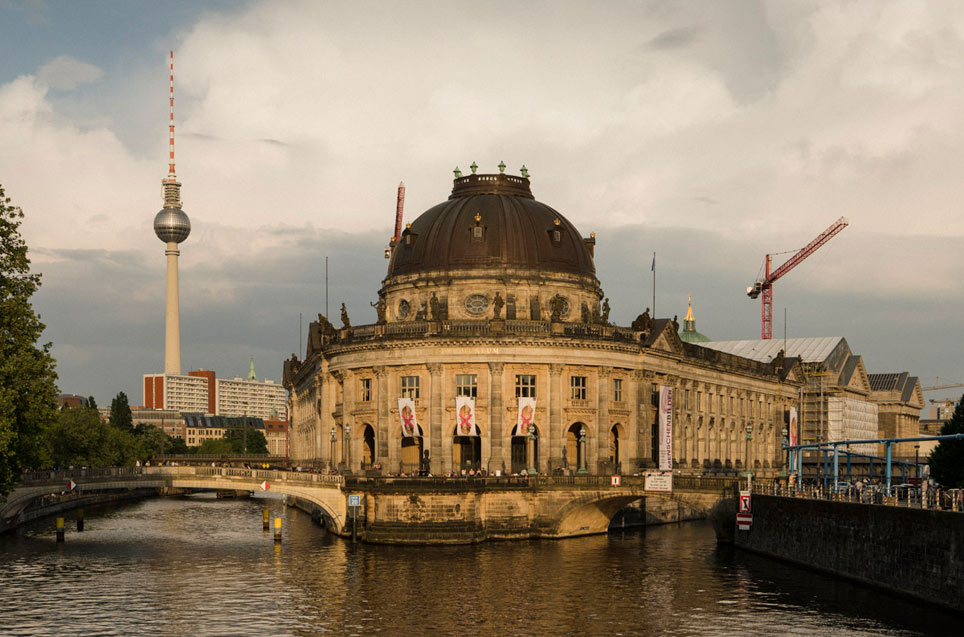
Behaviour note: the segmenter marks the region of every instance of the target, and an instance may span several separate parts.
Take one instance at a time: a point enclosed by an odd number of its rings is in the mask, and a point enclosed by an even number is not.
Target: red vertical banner
[[[672,471],[672,448],[673,388],[668,386],[660,386],[659,393],[659,419],[658,423],[659,437],[659,457],[658,467],[660,471]]]
[[[797,411],[796,407],[789,407],[789,422],[788,426],[789,432],[788,431],[789,445],[795,447],[798,443],[798,426]]]

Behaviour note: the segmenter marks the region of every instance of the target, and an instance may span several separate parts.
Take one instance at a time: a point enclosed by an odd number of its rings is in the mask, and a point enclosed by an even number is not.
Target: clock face
[[[489,303],[489,300],[487,296],[480,294],[475,294],[465,298],[465,308],[468,313],[474,315],[480,315],[484,313],[488,307]]]
[[[407,300],[401,300],[398,306],[397,312],[399,319],[404,319],[408,317],[411,310],[411,306]]]

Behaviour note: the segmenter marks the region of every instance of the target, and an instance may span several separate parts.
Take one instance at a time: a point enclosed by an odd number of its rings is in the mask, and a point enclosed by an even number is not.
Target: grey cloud
[[[688,27],[679,27],[665,30],[645,43],[646,48],[658,50],[665,50],[685,48],[689,46],[699,39],[703,29],[699,27],[692,26]]]
[[[38,79],[51,88],[65,91],[74,89],[82,85],[95,82],[103,78],[104,72],[98,67],[66,55],[62,55],[44,64],[37,72]]]

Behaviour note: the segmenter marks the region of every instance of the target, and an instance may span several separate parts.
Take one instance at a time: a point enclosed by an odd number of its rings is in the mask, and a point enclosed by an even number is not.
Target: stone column
[[[507,436],[507,433],[511,433],[511,425],[506,432],[505,415],[503,401],[504,363],[500,362],[489,362],[489,381],[490,401],[489,410],[490,456],[487,470],[491,475],[497,469],[501,470],[504,463],[507,471],[510,467],[512,458],[507,458],[503,450],[507,447],[503,443]]]
[[[355,386],[355,373],[350,370],[344,370],[341,380],[342,384],[342,419],[345,426],[350,426],[350,435],[347,441],[348,446],[346,459],[349,464],[349,469],[354,470],[360,467],[362,457],[361,450],[361,445],[358,441],[363,438],[364,433],[361,426],[353,418]]]
[[[309,403],[305,415],[306,422],[309,418],[313,424],[311,439],[306,442],[312,447],[308,451],[306,457],[327,463],[330,455],[329,433],[325,426],[325,420],[322,414],[324,406],[322,398],[324,389],[321,373],[312,380],[313,390],[308,392]]]
[[[640,466],[647,467],[653,467],[649,450],[654,411],[651,406],[651,394],[650,387],[653,380],[653,373],[642,370],[634,370],[632,376],[631,399],[633,403],[633,413],[635,420],[635,425],[631,434],[630,446],[632,455],[633,469]]]
[[[611,394],[611,367],[600,367],[597,371],[597,432],[595,448],[595,452],[589,459],[595,458],[594,462],[587,463],[593,473],[600,473],[599,464],[609,460],[610,438],[611,434],[610,429],[611,424],[609,414],[609,410]]]
[[[444,458],[442,440],[443,397],[442,376],[443,365],[439,363],[429,363],[425,364],[430,374],[430,394],[429,417],[431,464],[432,470],[436,473],[440,470],[444,472],[451,470],[451,457]]]
[[[385,467],[398,467],[399,445],[394,443],[393,426],[390,415],[390,404],[391,394],[388,384],[388,374],[385,366],[378,366],[373,368],[376,378],[376,405],[377,413],[376,436],[376,459]]]
[[[552,363],[548,366],[549,374],[549,425],[548,429],[540,429],[539,447],[547,449],[543,454],[544,465],[542,469],[551,473],[552,469],[562,465],[562,447],[565,443],[566,438],[563,430],[562,413],[562,406],[565,399],[562,389],[561,377],[563,369],[563,364]]]

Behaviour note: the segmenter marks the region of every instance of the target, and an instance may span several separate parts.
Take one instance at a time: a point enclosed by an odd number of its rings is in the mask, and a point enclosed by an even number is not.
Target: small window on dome
[[[481,222],[481,214],[475,213],[474,222],[470,229],[472,241],[474,243],[478,243],[482,241],[484,237],[485,228]]]
[[[562,238],[563,230],[560,219],[556,218],[553,223],[553,226],[547,231],[553,244],[556,245],[560,244]]]

